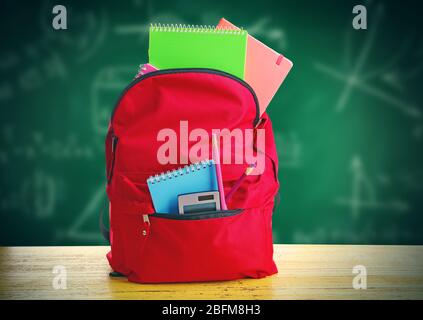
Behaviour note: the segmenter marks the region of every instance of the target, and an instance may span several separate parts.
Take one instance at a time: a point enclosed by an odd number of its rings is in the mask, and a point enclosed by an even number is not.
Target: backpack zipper
[[[151,216],[157,218],[173,220],[182,220],[186,221],[193,220],[204,220],[214,218],[223,218],[237,215],[243,212],[243,209],[237,209],[235,210],[213,211],[201,213],[185,214],[186,215],[176,214],[165,214],[157,213],[151,214]],[[144,237],[149,237],[151,229],[151,225],[149,216],[150,214],[142,214],[143,223],[141,230],[141,235]]]
[[[225,77],[230,78],[236,81],[242,85],[250,91],[254,99],[256,108],[256,113],[255,118],[253,122],[253,128],[258,124],[260,117],[259,104],[258,99],[256,94],[252,88],[248,83],[241,79],[231,74],[219,70],[207,68],[180,68],[178,69],[167,69],[154,71],[140,76],[132,81],[123,91],[116,102],[112,113],[110,122],[113,127],[113,120],[116,110],[125,94],[135,85],[140,82],[151,77],[161,75],[167,74],[190,73],[203,73],[220,75]]]
[[[111,163],[109,171],[107,175],[107,183],[109,184],[111,181],[114,169],[115,161],[116,149],[118,141],[118,137],[112,133],[111,152]]]
[[[226,210],[212,211],[196,213],[184,214],[180,214],[158,213],[154,213],[150,215],[153,217],[173,220],[202,220],[216,218],[222,218],[236,215],[242,212],[244,210],[240,209],[235,209],[233,210]]]

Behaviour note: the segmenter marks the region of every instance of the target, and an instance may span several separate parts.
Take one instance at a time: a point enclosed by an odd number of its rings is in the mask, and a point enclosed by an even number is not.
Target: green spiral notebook
[[[243,30],[215,29],[214,27],[175,25],[151,25],[149,32],[149,63],[160,69],[183,68],[209,68],[224,71],[240,78],[244,80],[244,74],[246,58],[247,32]]]

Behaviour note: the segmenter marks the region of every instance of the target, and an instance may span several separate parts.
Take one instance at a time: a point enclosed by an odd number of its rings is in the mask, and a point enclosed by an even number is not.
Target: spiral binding
[[[168,179],[176,178],[183,175],[188,174],[191,172],[193,172],[202,168],[207,168],[205,167],[210,166],[215,163],[214,162],[213,160],[205,160],[198,162],[170,171],[165,172],[151,176],[147,179],[147,183],[155,184],[160,182],[165,181]]]
[[[231,29],[225,26],[223,27],[217,27],[209,25],[196,25],[174,24],[163,24],[157,23],[159,24],[150,24],[150,31],[157,32],[185,32],[206,33],[223,34],[238,35],[242,35],[246,33],[246,31],[242,29]]]

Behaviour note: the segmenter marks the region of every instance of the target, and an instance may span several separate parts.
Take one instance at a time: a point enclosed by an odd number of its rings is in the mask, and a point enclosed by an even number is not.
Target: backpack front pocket
[[[244,278],[260,278],[277,272],[273,259],[273,248],[271,228],[273,201],[251,208],[183,214],[155,213],[150,200],[147,186],[145,182],[148,173],[117,173],[109,191],[109,195],[113,212],[111,219],[114,236],[120,240],[112,245],[112,252],[119,251],[119,264],[125,266],[124,271],[130,281],[147,283],[225,280]]]
[[[125,215],[121,217],[128,223],[132,225],[132,236],[128,235],[124,237],[135,241],[138,251],[139,255],[135,258],[130,258],[128,279],[132,281],[149,283],[162,282],[177,282],[227,280],[247,277],[254,278],[259,278],[276,273],[277,270],[272,258],[273,252],[271,233],[271,217],[267,216],[271,209],[267,208],[253,208],[249,209],[208,212],[182,215],[154,214],[148,216],[149,230],[147,234],[143,234],[145,223],[143,216]]]

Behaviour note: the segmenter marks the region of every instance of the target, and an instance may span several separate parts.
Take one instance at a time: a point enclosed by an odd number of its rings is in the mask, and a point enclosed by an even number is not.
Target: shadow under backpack
[[[260,118],[257,98],[252,88],[244,81],[227,73],[211,69],[170,69],[156,71],[143,75],[131,82],[121,95],[112,114],[105,143],[106,155],[107,191],[109,202],[109,217],[110,231],[106,230],[101,222],[103,234],[112,246],[107,258],[114,273],[126,276],[129,281],[144,283],[188,282],[227,280],[246,278],[261,278],[278,272],[273,260],[272,217],[275,197],[278,191],[278,162],[271,122],[266,112]],[[255,138],[251,146],[255,151],[264,153],[265,164],[263,174],[247,176],[227,204],[228,210],[180,215],[155,212],[146,181],[148,177],[157,173],[175,169],[180,166],[176,164],[161,165],[157,159],[157,150],[163,142],[157,140],[158,131],[167,127],[180,134],[180,121],[187,121],[190,129],[201,128],[207,131],[211,140],[212,129],[251,130],[263,129],[265,138],[265,152],[257,150]],[[229,164],[221,163],[225,194],[227,193],[246,169],[246,164]],[[184,150],[180,148],[178,156],[188,157]],[[196,142],[188,141],[188,150]],[[231,150],[233,158],[236,152],[233,146]]]

